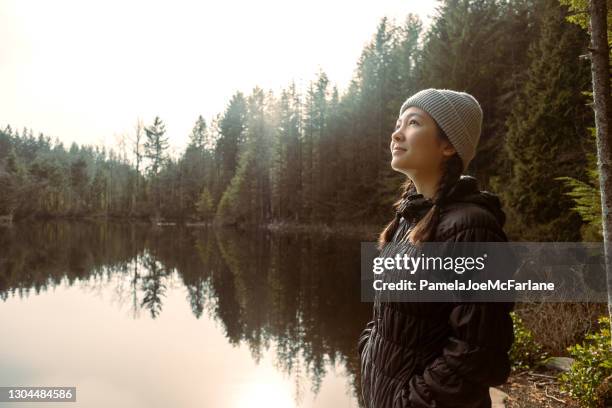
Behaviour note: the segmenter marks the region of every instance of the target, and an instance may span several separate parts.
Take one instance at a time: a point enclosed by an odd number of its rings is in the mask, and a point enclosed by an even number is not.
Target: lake
[[[20,223],[0,228],[0,320],[3,324],[0,342],[0,386],[76,386],[77,403],[53,403],[49,406],[84,407],[359,407],[359,359],[357,353],[357,337],[371,316],[372,304],[360,302],[360,239],[345,237],[259,231],[244,232],[231,228],[164,226],[160,228],[123,222],[55,222]],[[37,406],[41,404],[20,402],[1,406]]]

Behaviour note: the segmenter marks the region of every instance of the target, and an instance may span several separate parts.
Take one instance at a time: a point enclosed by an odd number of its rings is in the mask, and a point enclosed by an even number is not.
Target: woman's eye
[[[409,124],[412,124],[413,122],[417,124],[419,123],[417,122],[413,119],[411,120],[410,120]]]

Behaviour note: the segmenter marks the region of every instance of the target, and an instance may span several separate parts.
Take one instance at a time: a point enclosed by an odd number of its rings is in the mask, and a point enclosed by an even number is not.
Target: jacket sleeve
[[[514,340],[513,325],[510,312],[515,304],[510,302],[474,302],[470,303],[454,303],[449,319],[451,333],[440,356],[425,368],[422,375],[413,375],[405,386],[403,398],[408,397],[410,408],[455,407],[481,407],[489,398],[489,387],[502,384],[507,380],[510,372],[510,362],[508,353]],[[507,241],[505,234],[484,228],[475,227],[459,231],[448,240],[457,242],[464,241],[480,242]]]

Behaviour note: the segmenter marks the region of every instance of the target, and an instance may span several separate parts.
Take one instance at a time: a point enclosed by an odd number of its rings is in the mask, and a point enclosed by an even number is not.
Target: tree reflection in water
[[[233,345],[248,344],[253,359],[259,362],[264,352],[272,347],[276,356],[275,367],[296,378],[295,400],[299,403],[305,377],[313,393],[318,394],[328,364],[344,366],[354,398],[359,399],[359,363],[356,347],[357,337],[371,315],[371,304],[360,302],[359,283],[360,240],[341,237],[325,237],[223,229],[197,229],[182,227],[151,228],[147,225],[116,223],[48,222],[0,228],[0,299],[6,300],[11,296],[28,297],[32,290],[37,294],[59,285],[65,279],[71,286],[75,283],[112,282],[114,293],[121,303],[129,306],[134,317],[138,317],[140,310],[146,310],[154,320],[163,313],[164,300],[169,286],[182,285],[186,290],[188,302],[195,318],[199,319],[205,314],[220,324],[229,343]]]

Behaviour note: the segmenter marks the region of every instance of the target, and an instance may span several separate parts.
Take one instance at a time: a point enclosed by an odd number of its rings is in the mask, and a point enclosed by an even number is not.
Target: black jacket
[[[510,314],[514,303],[449,303],[383,302],[376,298],[373,309],[373,317],[359,337],[358,346],[361,364],[361,390],[366,408],[445,408],[449,407],[480,408],[491,407],[489,387],[505,383],[510,372],[509,350],[514,340],[513,326]],[[440,218],[434,241],[468,241],[475,242],[508,241],[503,229],[505,218],[498,197],[489,192],[479,190],[477,180],[471,176],[463,175],[452,188],[447,197],[447,202],[441,206]],[[428,211],[432,202],[414,191],[403,201],[398,213],[400,224],[392,239],[396,241]]]

